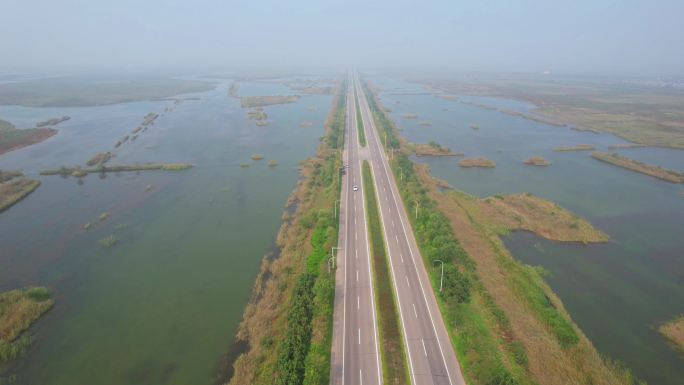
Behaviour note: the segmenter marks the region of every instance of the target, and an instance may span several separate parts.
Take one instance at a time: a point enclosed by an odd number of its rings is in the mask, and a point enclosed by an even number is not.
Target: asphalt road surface
[[[465,385],[461,370],[447,333],[419,250],[393,175],[390,168],[364,93],[357,77],[353,75],[353,83],[356,88],[367,140],[372,172],[374,177],[383,230],[399,309],[411,380],[414,385]],[[354,380],[345,378],[345,384],[360,384]]]
[[[339,211],[340,228],[336,258],[337,264],[333,330],[331,384],[378,385],[382,383],[376,317],[373,299],[373,291],[369,244],[366,222],[365,202],[361,171],[361,155],[356,124],[356,110],[352,85],[350,81],[347,93],[347,111],[345,143],[343,154],[343,163],[348,166],[342,176],[342,190]]]

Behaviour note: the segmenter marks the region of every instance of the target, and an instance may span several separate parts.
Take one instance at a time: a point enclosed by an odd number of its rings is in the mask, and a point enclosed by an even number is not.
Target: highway
[[[343,154],[343,163],[349,166],[342,178],[342,188],[339,211],[340,226],[338,241],[335,296],[331,366],[331,385],[378,385],[382,383],[376,316],[374,304],[369,242],[367,232],[365,203],[361,171],[361,152],[367,155],[367,150],[360,151],[357,136],[357,116],[351,80],[347,92],[346,126],[345,143]],[[356,192],[353,186],[358,186]]]
[[[404,344],[407,350],[409,371],[413,385],[465,385],[461,370],[447,333],[419,250],[393,175],[390,168],[364,93],[357,76],[353,76],[353,83],[357,93],[368,145],[368,154],[375,183],[378,203],[380,208],[382,225],[399,309],[401,325],[404,337]],[[345,379],[345,384],[360,384],[360,382]],[[360,188],[362,183],[360,176],[355,174]],[[357,131],[353,127],[349,132]]]

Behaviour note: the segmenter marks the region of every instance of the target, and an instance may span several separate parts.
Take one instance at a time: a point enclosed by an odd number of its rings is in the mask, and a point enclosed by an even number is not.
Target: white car
[[[353,186],[353,191],[358,191],[358,186],[356,185]]]

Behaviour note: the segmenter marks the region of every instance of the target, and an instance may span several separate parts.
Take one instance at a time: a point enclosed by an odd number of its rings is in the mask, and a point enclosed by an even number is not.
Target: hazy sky
[[[0,67],[16,69],[47,66],[135,68],[166,67],[295,66],[384,66],[437,67],[464,70],[539,72],[546,69],[561,72],[684,74],[684,0],[555,0],[345,1],[313,0],[309,1],[151,0],[0,0]]]

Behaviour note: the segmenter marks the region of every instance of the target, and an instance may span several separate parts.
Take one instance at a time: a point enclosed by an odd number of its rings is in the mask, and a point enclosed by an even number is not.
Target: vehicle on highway
[[[353,188],[354,191],[357,191],[358,190],[358,186],[356,185],[354,185]]]

